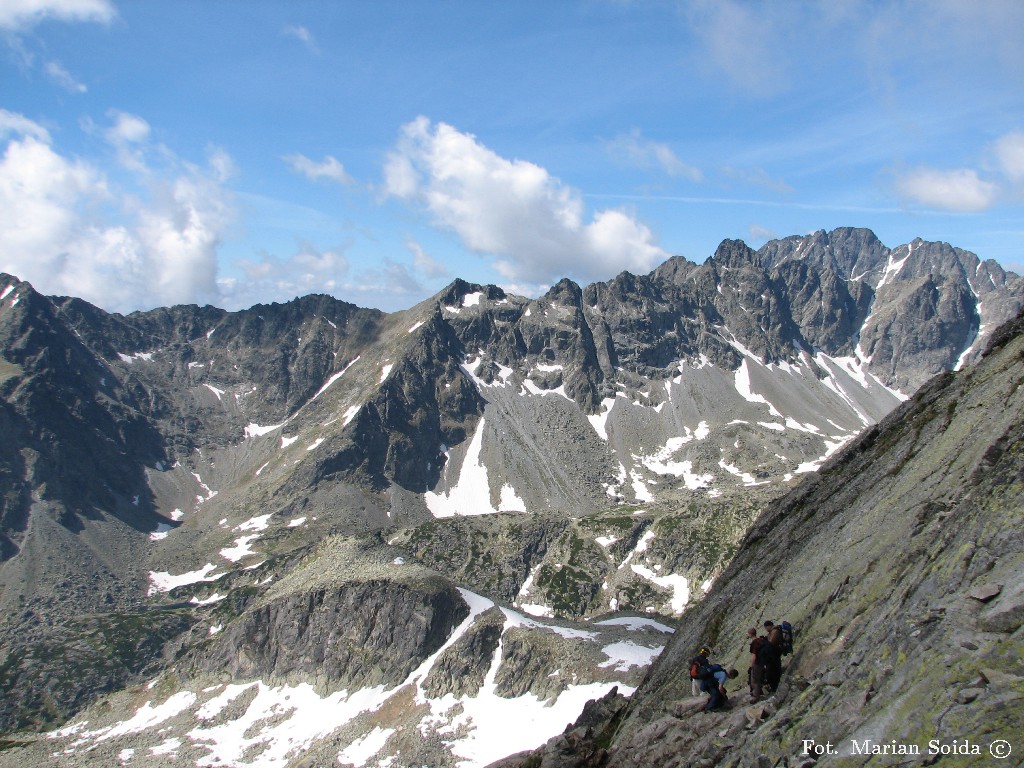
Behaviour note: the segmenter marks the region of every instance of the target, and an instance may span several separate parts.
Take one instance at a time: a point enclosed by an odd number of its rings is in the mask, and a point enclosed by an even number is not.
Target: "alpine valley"
[[[0,766],[458,766],[825,765],[838,759],[803,744],[916,744],[972,738],[1021,733],[1024,523],[1023,278],[948,244],[917,240],[890,250],[868,230],[848,228],[771,241],[758,250],[728,240],[702,265],[675,256],[647,275],[626,274],[584,287],[565,279],[535,300],[459,280],[420,305],[392,315],[315,295],[238,312],[185,305],[117,316],[75,298],[45,297],[12,275],[0,281]],[[742,670],[747,664],[743,630],[763,618],[790,619],[800,628],[784,684],[772,700],[718,715],[696,715],[684,667],[698,643]],[[877,764],[855,754],[842,765]]]

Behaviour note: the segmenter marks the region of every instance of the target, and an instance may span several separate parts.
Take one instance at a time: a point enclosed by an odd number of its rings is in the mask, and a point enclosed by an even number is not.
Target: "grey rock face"
[[[479,692],[483,684],[501,640],[505,618],[497,607],[487,610],[464,636],[442,653],[423,683],[423,691],[428,697],[437,698],[449,694],[456,696],[472,696]]]
[[[314,681],[323,687],[362,687],[399,684],[420,663],[437,650],[470,611],[455,588],[442,583],[415,586],[389,580],[372,580],[315,588],[305,593],[291,594],[251,609],[221,635],[213,650],[204,655],[202,667],[211,672],[227,671],[236,678],[260,678],[278,681]]]

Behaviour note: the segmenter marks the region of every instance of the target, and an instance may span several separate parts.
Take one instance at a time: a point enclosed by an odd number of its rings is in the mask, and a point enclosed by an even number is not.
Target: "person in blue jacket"
[[[734,668],[727,670],[720,665],[712,664],[709,670],[710,674],[703,679],[702,690],[710,695],[704,710],[708,712],[726,707],[728,701],[726,683],[729,679],[735,679],[738,675],[738,671]]]

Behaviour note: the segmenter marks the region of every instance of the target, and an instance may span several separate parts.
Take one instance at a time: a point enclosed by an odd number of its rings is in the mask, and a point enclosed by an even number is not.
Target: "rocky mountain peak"
[[[819,230],[807,236],[793,236],[768,242],[757,251],[766,266],[772,268],[792,260],[799,260],[834,272],[845,280],[863,280],[874,286],[877,282],[888,258],[889,249],[881,243],[871,230],[863,228],[843,227],[831,231]]]
[[[545,294],[545,298],[553,302],[557,302],[571,306],[581,306],[583,292],[581,287],[573,281],[567,278],[563,278],[552,286]]]
[[[740,269],[753,266],[759,269],[762,265],[759,254],[741,240],[726,239],[719,245],[711,259],[716,266],[732,269]]]

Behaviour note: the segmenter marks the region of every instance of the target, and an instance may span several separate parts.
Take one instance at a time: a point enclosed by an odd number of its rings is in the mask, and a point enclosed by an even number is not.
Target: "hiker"
[[[735,679],[739,674],[735,667],[726,671],[721,665],[712,664],[710,668],[711,674],[703,679],[702,690],[710,695],[704,711],[709,712],[727,707],[728,702],[726,687],[727,679]]]
[[[691,693],[695,697],[701,695],[702,689],[702,681],[703,677],[707,672],[710,666],[709,656],[711,652],[709,648],[702,646],[698,651],[697,655],[690,660]]]
[[[755,701],[760,699],[763,695],[766,676],[766,660],[770,651],[764,647],[769,643],[767,637],[758,637],[756,628],[751,627],[747,632],[748,638],[750,642],[749,649],[751,656],[748,678],[751,696]]]
[[[772,692],[777,690],[781,677],[781,658],[783,654],[783,637],[781,629],[770,620],[766,620],[763,625],[765,629],[765,640],[768,647],[765,654],[765,673],[764,680]]]

